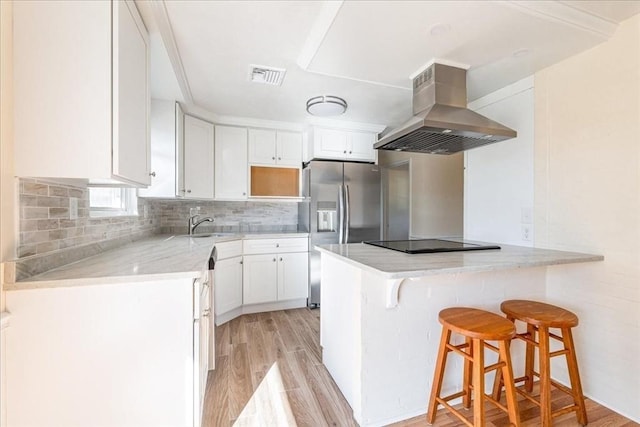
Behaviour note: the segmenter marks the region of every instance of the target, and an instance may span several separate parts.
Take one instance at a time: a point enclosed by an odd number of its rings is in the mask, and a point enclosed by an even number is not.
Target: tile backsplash
[[[223,201],[160,200],[149,200],[148,201],[155,211],[159,212],[160,229],[162,233],[186,233],[188,229],[187,222],[192,208],[200,207],[199,214],[203,217],[214,217],[214,223],[204,223],[198,228],[199,232],[282,232],[297,231],[298,213],[297,203],[291,202]]]
[[[216,222],[201,224],[199,232],[285,232],[297,230],[297,202],[215,201],[172,200],[138,198],[138,216],[130,216],[103,218],[93,218],[89,216],[89,193],[87,188],[33,179],[19,179],[20,214],[18,257],[23,258],[38,255],[47,255],[72,251],[79,252],[81,248],[87,248],[88,253],[110,248],[148,235],[160,233],[187,233],[187,221],[191,208],[200,207],[200,216],[212,216]],[[71,198],[76,198],[78,205],[77,219],[71,219],[69,208]]]
[[[60,184],[40,180],[20,179],[19,185],[20,209],[20,216],[18,256],[20,258],[100,242],[126,237],[131,240],[159,232],[159,214],[154,207],[149,205],[146,199],[138,198],[138,206],[139,216],[130,216],[103,218],[90,218],[89,213],[89,196],[87,188]],[[69,209],[71,198],[76,198],[78,206],[77,219],[71,219]]]

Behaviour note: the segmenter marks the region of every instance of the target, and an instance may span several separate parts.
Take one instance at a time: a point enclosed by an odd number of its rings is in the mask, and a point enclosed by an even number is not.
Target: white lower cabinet
[[[243,302],[243,259],[241,255],[231,258],[217,261],[214,269],[215,279],[215,311],[216,315],[221,315],[242,306]]]
[[[271,302],[277,300],[277,274],[278,270],[277,261],[277,256],[274,254],[264,254],[260,255],[248,255],[244,256],[243,272],[243,304],[251,304]]]
[[[308,298],[308,238],[284,238],[276,239],[270,238],[268,239],[248,239],[243,242],[244,255],[243,282],[243,304],[251,304]]]
[[[215,267],[214,293],[215,297],[215,324],[220,325],[244,313],[248,313],[304,307],[308,296],[308,237],[289,237],[281,238],[247,239],[221,243],[216,246],[218,257]]]
[[[308,252],[302,253],[292,253],[280,254],[278,258],[278,275],[277,279],[278,297],[279,301],[303,298],[308,298],[308,282],[307,278],[308,272]]]
[[[209,317],[209,286],[206,272],[200,279],[186,278],[94,284],[88,283],[75,286],[6,291],[6,308],[12,315],[6,346],[6,370],[3,374],[9,393],[6,400],[7,426],[86,426],[99,424],[106,426],[177,426],[200,427],[208,367]]]

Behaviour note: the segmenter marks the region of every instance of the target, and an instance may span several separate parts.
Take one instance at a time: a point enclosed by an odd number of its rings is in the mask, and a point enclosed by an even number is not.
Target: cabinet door
[[[16,176],[70,178],[112,178],[112,114],[111,2],[37,2],[17,1],[2,3],[3,7],[12,5],[13,39],[13,54],[6,63],[13,71],[13,92],[11,99],[13,103],[15,170]]]
[[[184,125],[185,115],[181,106],[178,102],[175,102],[175,159],[176,181],[175,194],[179,197],[185,197],[184,172]]]
[[[314,139],[313,143],[314,149],[314,158],[324,158],[345,159],[347,154],[347,133],[343,131],[328,129],[317,128],[314,132]]]
[[[303,253],[288,253],[278,255],[278,301],[284,300],[308,298],[308,252]]]
[[[151,185],[146,189],[139,189],[138,196],[147,197],[160,197],[173,198],[176,194],[176,134],[175,105],[174,101],[158,100],[153,99],[151,104]]]
[[[231,199],[242,200],[247,198],[247,175],[248,170],[247,157],[247,130],[243,128],[220,126],[215,126],[215,195],[216,199]]]
[[[373,146],[376,141],[376,134],[365,132],[348,132],[347,159],[351,160],[370,161],[375,161],[375,151]]]
[[[215,316],[220,315],[239,307],[243,304],[243,271],[242,256],[221,260],[216,262],[214,273],[214,296]]]
[[[249,154],[248,152],[249,163],[256,164],[276,164],[276,132],[271,130],[249,129]]]
[[[185,198],[209,199],[213,199],[214,195],[214,125],[191,116],[185,115],[184,122],[184,172],[185,194]]]
[[[277,131],[276,136],[276,161],[278,165],[291,166],[300,167],[302,162],[302,136],[300,133],[292,132],[287,132]]]
[[[260,303],[277,301],[277,255],[273,254],[266,254],[264,255],[252,255],[244,256],[243,265],[243,301],[244,305]]]
[[[150,107],[149,82],[149,44],[146,29],[133,2],[113,2],[114,21],[113,26],[113,128],[113,174],[126,180],[145,185],[150,185],[150,146],[149,129]]]

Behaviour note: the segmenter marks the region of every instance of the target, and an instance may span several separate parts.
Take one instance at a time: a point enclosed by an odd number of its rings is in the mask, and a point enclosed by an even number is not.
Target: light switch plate
[[[69,200],[69,218],[72,219],[77,219],[78,217],[78,199],[74,197],[70,197]]]

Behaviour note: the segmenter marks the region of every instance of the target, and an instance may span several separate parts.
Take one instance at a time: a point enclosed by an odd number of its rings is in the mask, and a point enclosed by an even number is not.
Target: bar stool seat
[[[514,380],[508,344],[515,334],[515,327],[513,323],[496,314],[482,310],[464,307],[455,307],[442,310],[439,314],[439,320],[443,327],[434,375],[427,416],[427,423],[434,424],[439,403],[461,420],[466,425],[472,427],[485,425],[484,401],[489,401],[507,413],[511,424],[517,427],[520,421],[516,398],[515,387],[508,379]],[[448,352],[454,352],[464,358],[463,390],[448,396],[442,397],[441,392]],[[505,379],[505,391],[507,398],[507,406],[502,405],[491,396],[485,394],[485,374],[495,370],[500,371]],[[462,397],[464,407],[470,408],[473,392],[473,423],[469,422],[462,414],[448,403],[451,400]],[[485,348],[495,351],[499,355],[497,363],[485,367],[484,352]],[[451,343],[452,332],[465,336],[465,343],[456,345]],[[485,341],[498,341],[497,347],[490,344]]]
[[[527,333],[516,334],[515,338],[526,342],[525,375],[514,380],[516,384],[524,382],[524,390],[516,389],[523,396],[540,407],[541,417],[541,426],[546,427],[552,426],[552,418],[575,410],[579,424],[584,425],[588,422],[571,329],[579,324],[579,318],[570,311],[563,308],[542,302],[523,300],[509,300],[501,303],[501,309],[508,319],[513,322],[517,320],[527,323]],[[551,379],[551,358],[565,355],[567,364],[571,387],[567,387]],[[558,388],[573,397],[573,404],[552,412],[551,403],[551,386]],[[503,384],[507,382],[497,372],[493,395],[494,399],[499,400]],[[534,377],[539,377],[540,385],[540,393],[537,399],[532,395]],[[550,351],[550,339],[562,342],[564,347],[560,350]],[[534,371],[534,350],[538,347],[539,372]],[[550,332],[549,328],[560,329],[560,335]]]

